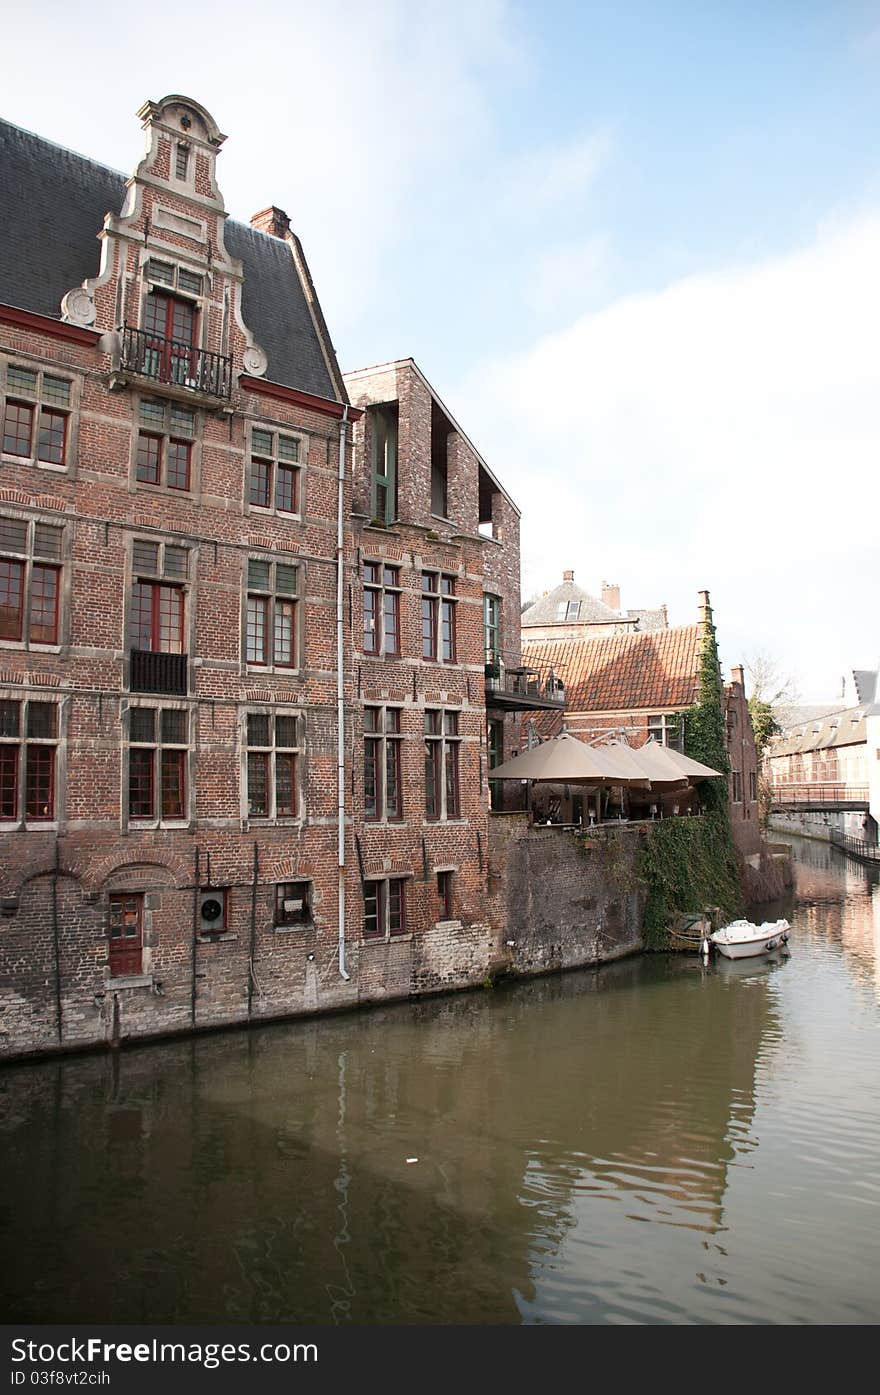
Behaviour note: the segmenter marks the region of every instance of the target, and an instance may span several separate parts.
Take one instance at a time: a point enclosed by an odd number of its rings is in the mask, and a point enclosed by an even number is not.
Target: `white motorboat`
[[[785,918],[757,925],[744,919],[739,919],[708,935],[708,942],[727,958],[737,960],[761,955],[780,948],[787,943],[790,926]]]

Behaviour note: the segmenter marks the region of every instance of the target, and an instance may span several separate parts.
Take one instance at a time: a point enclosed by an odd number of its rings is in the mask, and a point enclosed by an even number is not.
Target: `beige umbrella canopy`
[[[653,783],[663,781],[687,779],[691,781],[709,777],[724,778],[721,773],[671,748],[651,740],[646,744],[632,752],[640,766]]]
[[[490,779],[517,779],[570,784],[574,783],[647,784],[650,777],[642,770],[633,771],[619,754],[608,747],[591,747],[566,732],[488,771]]]
[[[633,783],[640,782],[644,785],[650,783],[651,787],[667,786],[671,787],[682,786],[688,782],[684,775],[671,771],[661,774],[659,766],[640,760],[643,748],[633,749],[623,740],[610,740],[600,748],[611,752],[630,776]]]

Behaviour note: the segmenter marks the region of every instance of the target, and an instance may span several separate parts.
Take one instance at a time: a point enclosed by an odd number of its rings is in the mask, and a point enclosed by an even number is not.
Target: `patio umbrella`
[[[671,748],[650,740],[646,744],[633,752],[639,764],[648,774],[652,781],[686,779],[690,781],[710,777],[724,778],[721,773]]]
[[[591,747],[567,733],[563,733],[488,771],[490,780],[503,779],[530,780],[568,784],[576,783],[645,784],[648,778],[644,772],[632,775],[618,755],[607,747]]]

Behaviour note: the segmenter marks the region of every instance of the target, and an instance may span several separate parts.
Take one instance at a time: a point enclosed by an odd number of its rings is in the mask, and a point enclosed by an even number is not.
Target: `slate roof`
[[[556,624],[621,623],[623,617],[599,600],[591,596],[573,582],[565,582],[539,598],[521,614],[521,627],[542,626]],[[581,602],[578,616],[567,621],[557,615],[560,603],[575,601]]]
[[[98,272],[100,255],[98,237],[106,212],[120,213],[126,193],[127,177],[0,119],[0,303],[61,319],[60,303],[64,294]],[[266,351],[269,361],[266,379],[338,402],[340,396],[330,376],[290,248],[286,242],[228,218],[225,231],[227,251],[244,262],[243,316],[257,343]]]
[[[649,709],[658,712],[690,706],[695,699],[698,667],[703,631],[700,624],[645,632],[630,632],[577,640],[559,639],[524,642],[522,663],[543,669],[552,668],[565,685],[566,711],[572,713],[633,711]]]
[[[626,614],[627,619],[636,620],[638,629],[642,631],[648,631],[667,627],[667,620],[664,607],[656,609],[627,609]]]
[[[792,729],[772,741],[768,753],[771,758],[781,756],[864,743],[866,739],[865,707],[861,706],[829,714]]]

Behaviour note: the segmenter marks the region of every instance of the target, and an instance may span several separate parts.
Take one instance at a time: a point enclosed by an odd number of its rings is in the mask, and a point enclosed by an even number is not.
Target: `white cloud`
[[[880,214],[822,228],[811,247],[758,264],[683,280],[657,293],[627,298],[538,341],[530,351],[486,364],[455,398],[462,417],[523,508],[524,591],[555,585],[564,566],[574,566],[588,590],[605,578],[622,583],[624,606],[670,604],[673,623],[688,623],[696,613],[696,590],[710,588],[725,662],[737,662],[744,651],[765,648],[801,674],[804,692],[834,681],[843,667],[870,663],[880,642],[876,620],[880,570],[880,367],[875,334],[880,318]]]
[[[524,291],[526,303],[538,313],[550,313],[562,307],[570,307],[574,299],[580,306],[586,306],[600,294],[606,286],[609,257],[608,240],[603,236],[596,236],[579,243],[572,243],[556,247],[537,255],[525,278]]]
[[[507,186],[505,198],[523,216],[542,217],[549,211],[570,205],[585,195],[608,160],[611,149],[610,133],[603,129],[589,134],[581,134],[567,142],[526,152],[510,161],[503,170]]]

